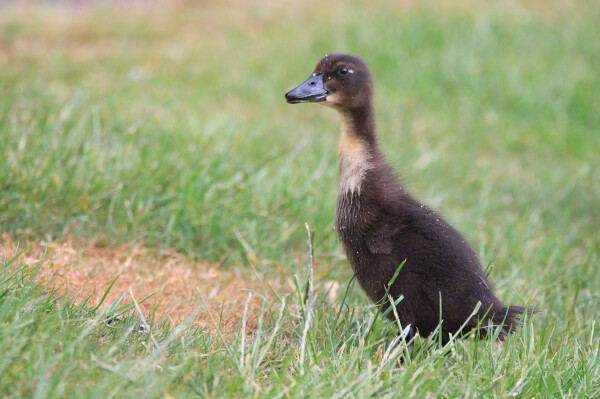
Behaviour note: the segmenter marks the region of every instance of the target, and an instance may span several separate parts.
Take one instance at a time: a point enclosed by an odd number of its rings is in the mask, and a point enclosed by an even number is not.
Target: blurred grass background
[[[501,221],[512,222],[511,231],[526,219],[531,239],[546,229],[563,231],[568,241],[572,224],[591,233],[599,229],[597,152],[600,147],[598,101],[600,48],[594,18],[562,16],[563,8],[585,9],[555,3],[533,6],[463,3],[441,5],[385,2],[321,6],[316,2],[236,2],[141,8],[30,7],[26,13],[8,8],[2,16],[2,156],[6,161],[0,170],[4,194],[0,203],[2,230],[46,235],[53,240],[66,233],[111,241],[146,240],[152,244],[172,246],[204,258],[219,258],[235,244],[234,227],[266,258],[278,258],[303,239],[303,221],[308,221],[318,232],[324,249],[336,246],[332,223],[336,187],[335,146],[339,123],[335,113],[315,107],[288,107],[281,94],[304,78],[325,52],[349,52],[366,58],[376,76],[380,140],[388,157],[417,196],[441,210],[477,244],[487,244],[483,232]]]
[[[331,110],[314,105],[288,106],[282,95],[307,77],[318,60],[327,52],[348,52],[365,58],[376,79],[379,143],[416,197],[435,207],[467,237],[486,264],[493,264],[491,280],[507,303],[531,302],[545,312],[535,320],[538,329],[579,332],[584,342],[599,309],[600,195],[600,3],[581,1],[476,2],[472,1],[383,1],[319,2],[314,0],[271,2],[233,0],[144,5],[88,4],[3,4],[0,13],[0,230],[24,238],[42,238],[49,242],[68,235],[106,243],[143,242],[150,246],[172,247],[195,258],[223,263],[227,267],[244,263],[249,250],[256,256],[258,270],[291,274],[300,267],[295,260],[305,253],[305,221],[313,227],[318,278],[350,279],[350,271],[339,249],[333,226],[337,178],[336,143],[339,130],[338,116]]]

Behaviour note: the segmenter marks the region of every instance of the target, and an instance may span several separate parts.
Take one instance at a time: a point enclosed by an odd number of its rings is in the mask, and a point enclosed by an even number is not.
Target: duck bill
[[[325,101],[328,94],[327,90],[324,89],[323,84],[323,77],[321,73],[310,77],[300,85],[285,94],[285,97],[288,103],[292,104],[308,102],[318,102]]]

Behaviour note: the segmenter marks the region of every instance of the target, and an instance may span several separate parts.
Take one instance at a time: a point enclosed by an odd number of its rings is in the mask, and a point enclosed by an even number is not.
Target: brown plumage
[[[505,306],[492,291],[476,254],[460,233],[451,226],[433,210],[412,198],[404,188],[378,148],[375,131],[374,86],[371,74],[365,62],[359,58],[343,54],[329,54],[319,61],[309,79],[285,95],[288,103],[319,102],[337,110],[342,118],[343,127],[338,147],[338,156],[340,173],[335,221],[335,228],[360,285],[372,301],[386,304],[385,297],[386,289],[398,266],[406,262],[388,291],[393,298],[404,297],[396,307],[402,327],[410,326],[410,337],[417,331],[423,336],[431,334],[439,325],[441,302],[442,338],[444,343],[466,323],[463,333],[473,329],[480,323],[483,334],[492,326],[502,326],[503,334],[514,331],[525,308],[518,306]],[[479,301],[481,305],[475,316],[470,318]],[[393,311],[387,314],[393,319]]]

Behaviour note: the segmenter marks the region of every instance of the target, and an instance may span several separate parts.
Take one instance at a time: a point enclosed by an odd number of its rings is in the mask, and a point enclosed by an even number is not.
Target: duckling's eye
[[[342,67],[338,70],[338,74],[342,75],[346,75],[349,72],[347,68],[346,67]]]

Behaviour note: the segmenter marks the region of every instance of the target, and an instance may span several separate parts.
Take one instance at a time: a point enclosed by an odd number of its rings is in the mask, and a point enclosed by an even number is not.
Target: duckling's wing
[[[405,227],[402,225],[389,226],[388,223],[373,230],[366,242],[367,247],[372,254],[379,255],[389,255],[392,253],[394,246],[394,242],[396,239],[396,235]]]

